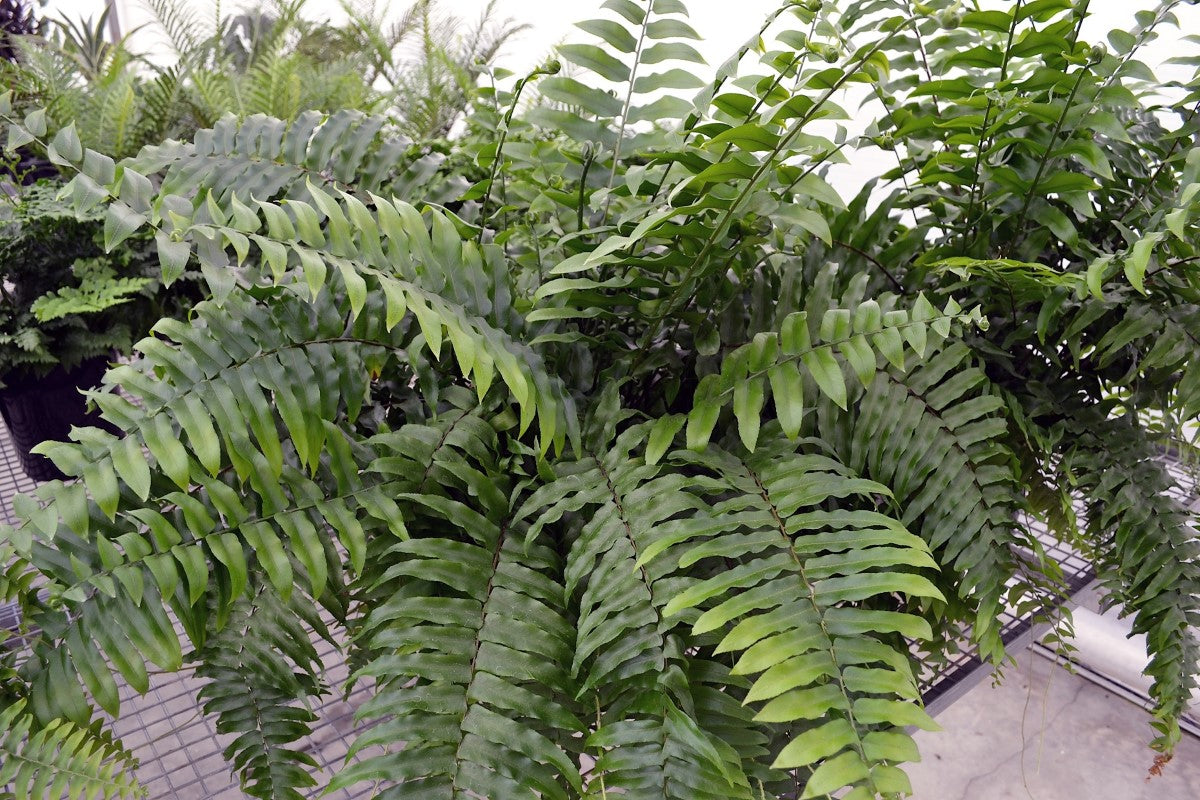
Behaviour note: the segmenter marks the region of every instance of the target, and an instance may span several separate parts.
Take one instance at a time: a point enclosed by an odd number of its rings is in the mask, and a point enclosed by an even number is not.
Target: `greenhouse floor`
[[[942,732],[916,734],[923,762],[904,766],[913,782],[916,800],[1196,800],[1200,795],[1200,739],[1185,734],[1173,761],[1164,768],[1162,776],[1146,779],[1154,753],[1146,746],[1152,735],[1145,710],[1078,675],[1074,675],[1029,650],[1014,653],[1018,661],[998,687],[984,680],[937,716]]]

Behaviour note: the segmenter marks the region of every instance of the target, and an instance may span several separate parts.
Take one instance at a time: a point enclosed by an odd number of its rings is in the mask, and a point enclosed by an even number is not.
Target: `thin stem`
[[[1023,228],[1032,199],[1047,166],[1054,152],[1054,148],[1065,122],[1067,116],[1072,109],[1074,100],[1085,76],[1091,71],[1092,62],[1080,68],[1075,81],[1065,103],[1063,110],[1056,122],[1054,129],[1040,160],[1037,171],[1025,195],[1021,210],[1018,216],[1013,235],[1005,249],[1006,254],[1023,240]]]
[[[899,293],[904,293],[904,287],[902,283],[888,270],[884,264],[867,252],[855,246],[843,241],[834,238],[831,242],[835,245],[851,251],[861,256],[866,259],[880,270],[888,279]]]
[[[621,113],[621,120],[614,145],[613,160],[606,188],[611,190],[618,168],[624,135],[627,127],[627,120],[631,106],[638,69],[641,63],[641,57],[647,30],[652,11],[651,4],[647,2],[647,7],[643,18],[635,51],[633,63],[628,80],[628,86]],[[611,197],[611,193],[605,203],[605,212],[606,216]]]
[[[587,179],[591,168],[595,160],[595,152],[590,142],[584,150],[582,168],[579,183],[577,202],[577,228],[581,233],[584,229],[584,206],[586,193]]]
[[[492,190],[502,161],[503,151],[511,121],[514,114],[522,92],[528,82],[540,75],[555,74],[558,70],[556,66],[543,66],[534,70],[516,84],[513,98],[503,119],[500,136],[492,163],[487,186],[480,208],[480,229],[477,239],[478,244],[482,244],[484,234],[487,228],[486,213]]]
[[[964,250],[968,244],[967,237],[970,230],[976,198],[976,190],[980,185],[980,177],[983,155],[990,145],[990,140],[986,135],[991,122],[991,116],[994,109],[994,102],[989,96],[980,130],[980,140],[977,147],[973,179],[970,187],[968,207],[963,219],[963,242]],[[1002,60],[1000,77],[997,86],[1003,84],[1006,80],[1017,23],[1023,0],[1017,0],[1012,16]]]
[[[928,55],[919,26],[914,15],[911,26],[917,43],[920,56],[920,60],[925,72],[927,80],[932,83],[934,79],[929,63]],[[937,95],[933,93],[932,98],[935,114],[939,119],[941,116],[941,112],[939,107]],[[907,5],[912,15],[912,5],[910,1]]]

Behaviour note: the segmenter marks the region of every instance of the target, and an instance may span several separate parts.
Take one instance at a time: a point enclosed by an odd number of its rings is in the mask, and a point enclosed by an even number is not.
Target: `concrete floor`
[[[987,679],[958,700],[936,718],[945,730],[937,733],[920,732],[916,737],[924,761],[905,767],[912,780],[916,800],[1200,800],[1200,739],[1185,734],[1173,761],[1167,765],[1162,776],[1146,780],[1154,753],[1145,746],[1152,737],[1147,711],[1026,650],[1019,655],[1019,667],[1009,669],[1002,684],[995,687]]]

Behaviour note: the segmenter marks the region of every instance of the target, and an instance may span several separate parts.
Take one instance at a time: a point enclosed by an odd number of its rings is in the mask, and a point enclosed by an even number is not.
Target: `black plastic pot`
[[[115,427],[101,419],[98,413],[87,411],[85,398],[79,390],[98,386],[107,367],[108,357],[99,357],[85,361],[70,371],[58,367],[44,377],[9,381],[7,386],[0,390],[0,410],[16,450],[21,467],[29,477],[40,482],[65,477],[48,458],[29,451],[42,441],[66,441],[72,426],[98,426],[116,433]]]

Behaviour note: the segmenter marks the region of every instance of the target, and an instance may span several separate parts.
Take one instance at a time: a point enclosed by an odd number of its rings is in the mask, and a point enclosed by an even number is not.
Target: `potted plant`
[[[297,797],[319,779],[299,742],[310,728],[312,698],[369,679],[372,695],[357,714],[369,721],[330,790],[368,783],[388,797],[890,798],[911,793],[900,765],[919,757],[908,730],[928,725],[915,675],[969,638],[992,663],[1007,661],[996,612],[1055,599],[1062,578],[1026,525],[1033,516],[1097,565],[1104,600],[1130,612],[1150,651],[1157,771],[1171,756],[1199,669],[1200,556],[1194,519],[1154,452],[1160,434],[1199,419],[1200,151],[1191,148],[1199,74],[1173,128],[1156,126],[1162,87],[1135,56],[1170,19],[1171,2],[1110,37],[1116,53],[1081,38],[1086,8],[1052,1],[961,14],[956,3],[789,2],[708,82],[678,0],[608,0],[604,17],[580,25],[604,41],[560,48],[578,72],[541,79],[542,103],[519,115],[511,94],[472,121],[482,140],[461,143],[487,171],[451,214],[406,174],[382,181],[375,154],[394,152],[381,123],[346,111],[299,124],[222,121],[193,144],[167,143],[143,179],[164,189],[136,199],[168,271],[193,254],[216,280],[187,325],[166,323],[96,400],[125,433],[54,446],[51,455],[76,480],[18,499],[19,527],[0,530],[0,592],[17,597],[36,636],[0,673],[0,726],[37,733],[0,740],[19,786],[34,784],[47,740],[76,786],[135,796],[129,755],[89,726],[98,712],[120,713],[119,678],[145,693],[149,663],[168,671],[196,665],[202,704],[231,738],[225,753],[252,797]],[[848,203],[821,178],[825,165],[879,149],[896,156],[893,165]],[[76,147],[74,195],[122,212],[122,188]],[[337,687],[301,630],[323,632],[320,606],[356,673]],[[854,83],[880,94],[855,136],[819,123],[842,116],[837,89]],[[275,187],[248,197],[263,176],[236,167],[270,158]],[[0,93],[0,116],[17,138],[35,135]],[[663,88],[699,88],[694,103],[674,103]]]
[[[107,255],[101,244],[102,214],[94,212],[77,216],[73,206],[57,198],[61,183],[39,182],[6,195],[0,205],[0,412],[15,444],[22,467],[36,481],[60,476],[50,461],[29,451],[41,441],[65,439],[72,426],[103,424],[98,415],[89,413],[80,390],[97,386],[114,352],[127,352],[134,338],[144,333],[164,309],[156,294],[160,284],[144,240],[135,240]]]
[[[465,86],[457,85],[453,103],[444,85],[393,53],[403,40],[420,33],[425,47],[420,58],[455,70],[479,69],[519,27],[492,24],[486,14],[470,39],[476,49],[451,52],[454,42],[431,21],[432,5],[422,1],[409,21],[385,36],[365,18],[343,29],[301,18],[301,3],[283,4],[273,10],[221,18],[213,30],[199,34],[180,22],[186,11],[164,3],[159,20],[175,48],[176,63],[167,68],[148,63],[129,48],[127,38],[106,42],[107,9],[97,20],[53,20],[49,26],[39,25],[22,3],[6,0],[0,11],[5,33],[0,48],[0,82],[12,87],[17,104],[43,106],[47,141],[70,124],[83,145],[114,159],[135,156],[146,145],[189,132],[231,113],[243,117],[265,111],[287,118],[307,109],[384,108],[402,94],[412,109],[441,105],[440,133],[471,100]],[[57,177],[43,143],[29,142],[0,166],[5,210],[0,212],[0,273],[5,281],[0,312],[0,404],[27,474],[41,481],[59,475],[48,460],[29,451],[41,441],[66,438],[71,426],[99,420],[87,415],[78,389],[96,385],[113,353],[123,353],[167,307],[181,312],[190,302],[188,290],[163,292],[154,272],[145,268],[148,238],[122,241],[106,256],[100,243],[103,214],[76,215],[74,205],[57,202],[54,195],[61,184],[21,189],[20,184]],[[364,74],[385,81],[393,89],[376,92]],[[289,88],[280,95],[273,90],[278,84]]]

